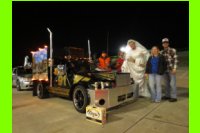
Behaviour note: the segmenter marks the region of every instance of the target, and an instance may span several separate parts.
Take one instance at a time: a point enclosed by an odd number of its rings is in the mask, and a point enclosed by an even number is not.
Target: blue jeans
[[[164,75],[164,81],[166,89],[165,92],[165,96],[171,98],[177,98],[177,94],[176,83],[176,75],[174,74],[169,73],[171,72],[166,72]]]
[[[162,75],[154,74],[149,74],[149,86],[150,88],[152,101],[160,102],[161,101],[162,93],[161,83]]]

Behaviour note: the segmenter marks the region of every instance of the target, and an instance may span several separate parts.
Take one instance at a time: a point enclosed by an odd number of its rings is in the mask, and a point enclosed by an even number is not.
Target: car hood
[[[27,78],[32,78],[32,74],[26,74],[22,75],[18,76],[18,77]]]

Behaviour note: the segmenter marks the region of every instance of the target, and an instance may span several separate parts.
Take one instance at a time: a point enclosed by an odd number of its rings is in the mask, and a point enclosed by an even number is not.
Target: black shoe
[[[162,100],[170,100],[172,98],[164,96],[163,95]]]
[[[177,102],[177,99],[176,98],[172,98],[168,101],[171,102]]]

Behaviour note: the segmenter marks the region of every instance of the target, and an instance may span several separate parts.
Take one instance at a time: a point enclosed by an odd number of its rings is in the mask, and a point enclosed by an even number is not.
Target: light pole
[[[53,50],[52,37],[52,33],[50,29],[48,27],[47,29],[50,35],[50,58],[51,62],[50,69],[50,87],[52,87],[52,73],[53,59]]]

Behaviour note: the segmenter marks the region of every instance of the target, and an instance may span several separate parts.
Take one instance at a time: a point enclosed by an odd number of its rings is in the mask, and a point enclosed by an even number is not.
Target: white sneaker
[[[155,99],[155,103],[160,103],[162,101],[156,100]]]

